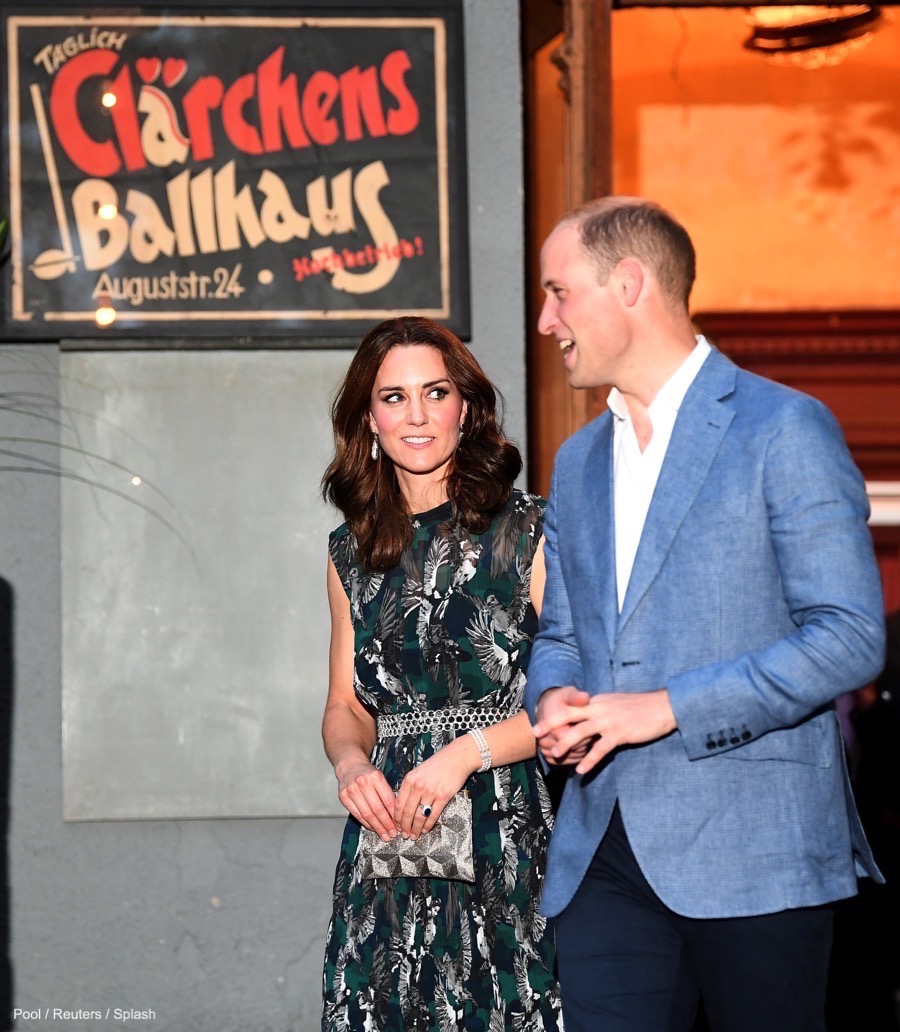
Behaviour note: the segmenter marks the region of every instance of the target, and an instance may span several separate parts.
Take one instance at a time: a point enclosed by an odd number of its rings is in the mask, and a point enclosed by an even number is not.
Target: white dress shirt
[[[608,405],[614,416],[614,498],[616,570],[619,612],[621,611],[628,583],[649,507],[670,440],[679,409],[686,393],[711,349],[705,338],[698,335],[695,348],[658,392],[647,410],[652,428],[652,437],[642,453],[625,399],[614,386],[608,395]]]

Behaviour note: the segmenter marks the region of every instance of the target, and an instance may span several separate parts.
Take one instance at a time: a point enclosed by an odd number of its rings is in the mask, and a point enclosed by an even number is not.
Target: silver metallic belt
[[[379,740],[406,735],[413,735],[437,731],[463,731],[498,723],[515,714],[505,709],[481,707],[448,707],[436,710],[411,711],[395,714],[381,715],[377,716],[377,735]]]

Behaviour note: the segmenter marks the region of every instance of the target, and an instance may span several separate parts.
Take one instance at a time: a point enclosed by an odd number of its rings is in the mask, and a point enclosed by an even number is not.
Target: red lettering
[[[258,105],[263,148],[268,153],[282,151],[282,126],[286,134],[289,147],[296,149],[309,146],[310,141],[302,122],[299,105],[296,73],[292,73],[281,81],[284,50],[282,45],[261,64],[258,70]]]
[[[364,118],[369,134],[374,137],[382,137],[387,133],[382,106],[379,86],[375,68],[371,67],[363,71],[357,66],[340,75],[341,100],[345,140],[351,141],[360,140],[363,135],[361,113]]]
[[[296,73],[283,74],[285,47],[281,46],[262,62],[255,73],[242,75],[227,88],[218,76],[202,76],[187,90],[182,103],[193,162],[209,161],[216,155],[212,112],[220,108],[222,127],[232,146],[242,153],[257,155],[317,145],[330,146],[343,137],[348,141],[412,133],[421,120],[418,106],[405,81],[412,63],[406,50],[391,51],[378,68],[354,66],[338,76],[322,70],[313,73],[300,92]],[[48,112],[56,138],[70,161],[87,175],[106,179],[123,170],[136,171],[147,167],[141,141],[141,129],[130,68],[125,66],[109,81],[119,57],[114,50],[97,47],[68,60],[57,73],[50,91]],[[115,94],[117,101],[109,110],[110,129],[86,117],[85,88],[95,91],[98,101],[101,88]],[[382,88],[391,96],[389,110],[383,99]]]
[[[112,139],[96,140],[90,135],[82,123],[78,107],[78,94],[83,85],[91,78],[109,76],[118,58],[112,50],[97,49],[84,52],[66,62],[57,74],[51,89],[49,101],[50,118],[57,138],[68,158],[87,175],[104,178],[115,174],[121,167],[121,158]]]
[[[331,73],[320,71],[311,76],[303,92],[302,105],[303,119],[310,138],[319,145],[333,144],[339,137],[339,130],[335,119],[330,113],[339,92],[338,79]]]
[[[147,166],[141,142],[140,127],[130,72],[127,67],[123,67],[111,85],[110,90],[116,97],[116,103],[110,110],[117,137],[125,162],[126,168],[130,171],[140,170]]]
[[[244,107],[255,94],[256,82],[254,75],[247,74],[238,78],[226,91],[222,106],[223,126],[228,137],[235,148],[246,153],[257,155],[262,153],[262,143],[257,129],[245,120]]]
[[[413,66],[407,52],[403,50],[395,50],[386,57],[381,66],[381,80],[386,89],[390,92],[397,102],[397,107],[387,111],[387,128],[392,135],[403,135],[411,132],[419,125],[419,110],[416,102],[405,83],[405,74]]]
[[[214,76],[203,76],[186,93],[183,104],[186,120],[186,133],[191,142],[192,157],[197,162],[209,160],[215,155],[210,124],[209,112],[221,104],[224,93],[224,88],[221,80]]]

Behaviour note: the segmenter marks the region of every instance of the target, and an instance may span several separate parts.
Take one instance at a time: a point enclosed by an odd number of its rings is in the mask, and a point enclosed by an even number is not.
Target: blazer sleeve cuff
[[[560,661],[548,662],[537,659],[533,656],[528,671],[524,696],[524,706],[531,722],[535,723],[535,712],[540,698],[544,692],[552,688],[570,685],[582,689],[584,677],[580,663]]]

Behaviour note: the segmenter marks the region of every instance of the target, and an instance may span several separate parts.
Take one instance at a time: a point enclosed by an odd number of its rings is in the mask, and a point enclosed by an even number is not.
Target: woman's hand
[[[561,686],[548,689],[541,695],[536,708],[536,720],[532,732],[537,740],[538,747],[546,762],[551,766],[574,765],[582,760],[593,744],[593,737],[584,737],[574,742],[565,750],[560,750],[559,744],[565,734],[581,724],[584,713],[591,700],[589,693],[571,686]]]
[[[366,761],[357,761],[335,769],[339,787],[339,799],[349,812],[354,817],[366,828],[375,832],[385,841],[395,837],[399,831],[394,819],[395,809],[395,796],[383,773]]]
[[[323,739],[327,755],[333,766],[338,782],[339,798],[342,804],[357,821],[387,841],[398,834],[394,818],[394,794],[384,775],[373,766],[369,759],[377,739],[375,718],[361,703],[354,690],[354,630],[348,597],[330,555],[327,564],[327,580],[332,629],[329,656],[329,690],[323,722]]]
[[[480,754],[469,736],[463,736],[449,744],[409,772],[403,780],[395,802],[394,819],[401,835],[415,840],[420,835],[431,830],[449,800],[465,783],[466,779],[480,766]],[[427,817],[423,812],[423,807],[432,807]]]

